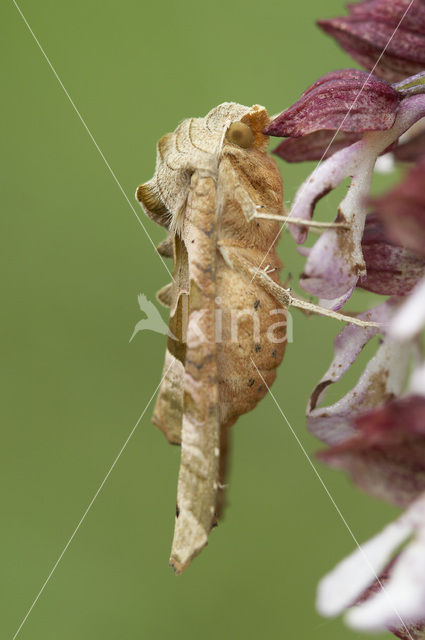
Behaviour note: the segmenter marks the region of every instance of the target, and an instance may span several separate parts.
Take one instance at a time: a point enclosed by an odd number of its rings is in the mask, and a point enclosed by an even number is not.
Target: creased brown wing
[[[216,195],[215,181],[210,177],[201,177],[196,171],[192,177],[183,230],[183,237],[188,253],[189,296],[186,357],[185,361],[181,464],[179,473],[176,522],[170,562],[177,573],[182,572],[207,543],[209,533],[215,521],[219,475],[220,441],[220,429],[218,415],[218,390],[216,364],[215,319]]]

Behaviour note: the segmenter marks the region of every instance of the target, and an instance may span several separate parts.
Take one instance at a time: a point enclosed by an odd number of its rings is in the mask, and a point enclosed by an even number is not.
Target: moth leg
[[[181,445],[181,439],[183,408],[184,374],[184,367],[180,360],[177,359],[167,348],[163,372],[163,377],[159,391],[152,419],[153,424],[163,432],[170,444]]]
[[[291,306],[295,307],[307,312],[315,313],[319,315],[326,316],[341,321],[356,325],[364,328],[371,327],[381,328],[383,324],[376,322],[362,320],[353,316],[349,316],[320,306],[298,298],[291,296]]]
[[[253,214],[252,219],[257,219],[276,220],[285,223],[292,224],[304,227],[309,227],[315,229],[350,229],[350,224],[334,222],[331,223],[312,220],[307,220],[289,215],[285,215],[269,214],[261,212],[261,208],[257,207],[257,211]]]
[[[338,320],[364,327],[382,327],[380,323],[366,321],[337,312],[294,297],[289,289],[286,289],[281,285],[273,281],[265,271],[257,267],[239,253],[236,248],[220,246],[220,250],[224,258],[229,265],[234,268],[245,274],[260,285],[271,295],[286,308],[294,307]]]
[[[216,526],[226,506],[226,500],[227,478],[229,470],[230,451],[231,439],[231,433],[230,429],[232,424],[237,421],[235,417],[231,424],[221,425],[220,434],[220,446],[219,469],[218,483],[216,507],[214,526]]]
[[[288,215],[273,214],[269,214],[262,211],[264,207],[263,205],[256,205],[252,199],[239,184],[236,188],[238,202],[242,209],[248,223],[256,219],[276,220],[281,222],[293,224],[320,230],[331,228],[342,229],[350,229],[350,224],[334,222],[330,223],[311,220],[307,220]],[[286,213],[285,207],[284,212]]]
[[[159,302],[164,306],[171,309],[173,302],[173,283],[169,283],[163,287],[157,292],[156,297]]]
[[[159,254],[164,257],[169,258],[173,258],[174,248],[174,239],[172,235],[170,235],[160,242],[156,248]]]
[[[286,278],[284,283],[283,284],[284,288],[288,288],[288,287],[292,280],[292,273],[288,273],[287,277]]]

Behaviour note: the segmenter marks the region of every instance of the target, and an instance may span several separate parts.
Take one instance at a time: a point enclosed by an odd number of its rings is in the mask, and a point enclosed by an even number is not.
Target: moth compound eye
[[[250,127],[246,124],[242,122],[238,121],[232,123],[229,127],[226,133],[226,139],[244,149],[249,148],[252,144],[254,140],[254,134]]]

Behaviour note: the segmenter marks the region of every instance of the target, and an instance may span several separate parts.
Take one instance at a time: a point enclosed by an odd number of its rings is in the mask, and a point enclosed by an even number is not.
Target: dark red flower
[[[266,135],[295,138],[323,130],[356,133],[389,129],[394,123],[401,96],[388,83],[360,70],[345,69],[328,73],[319,79],[303,93],[297,102],[274,119],[265,130]]]
[[[408,172],[405,179],[392,190],[372,202],[375,212],[382,220],[386,228],[386,233],[391,240],[425,257],[425,156]]]
[[[414,287],[425,274],[425,260],[421,257],[396,243],[387,234],[382,220],[374,214],[367,215],[362,242],[362,248],[367,270],[367,275],[365,279],[358,283],[358,287],[383,295],[389,295],[404,296],[409,295]]]
[[[392,151],[396,160],[404,162],[414,162],[424,155],[425,155],[425,131],[422,131],[405,142],[403,142]]]
[[[425,490],[425,396],[412,396],[394,400],[381,407],[354,418],[355,436],[318,454],[321,460],[333,467],[346,469],[355,483],[370,494],[390,501],[404,508]]]
[[[341,149],[344,148],[357,141],[362,137],[362,133],[340,131],[335,135],[334,130],[321,130],[296,138],[285,138],[273,152],[276,155],[287,161],[292,163],[306,161],[310,161],[326,159]]]
[[[376,75],[393,82],[422,71],[425,65],[425,0],[416,0],[405,13],[410,4],[409,0],[365,0],[367,1],[349,5],[349,16],[318,21],[319,26],[327,33],[336,39],[340,46],[368,70],[373,70]]]

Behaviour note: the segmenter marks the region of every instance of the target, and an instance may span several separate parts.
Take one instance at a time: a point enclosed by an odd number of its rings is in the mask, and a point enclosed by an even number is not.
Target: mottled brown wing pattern
[[[272,296],[246,273],[235,268],[226,257],[226,248],[244,256],[255,265],[260,265],[264,252],[270,250],[269,262],[273,264],[272,280],[278,283],[278,272],[282,265],[274,250],[280,225],[275,221],[248,221],[253,209],[264,207],[272,213],[281,213],[283,206],[283,191],[279,172],[273,160],[266,155],[267,137],[261,132],[268,121],[266,109],[256,106],[250,108],[227,102],[213,110],[204,118],[183,121],[174,134],[168,134],[159,142],[156,172],[152,180],[138,188],[137,195],[149,217],[168,229],[171,235],[157,248],[163,256],[174,256],[173,282],[158,293],[159,301],[170,308],[170,327],[163,379],[155,408],[153,420],[171,442],[182,446],[178,486],[176,523],[170,562],[177,573],[182,572],[207,543],[209,533],[223,509],[229,441],[229,429],[239,416],[255,407],[267,390],[259,379],[257,366],[268,385],[272,384],[285,347],[284,341],[275,346],[266,343],[266,332],[274,321],[268,314],[277,305]],[[241,319],[239,339],[233,340],[231,315],[233,311],[244,314],[246,305],[261,318],[262,329],[255,343],[249,318]],[[222,314],[219,340],[216,331],[216,307],[218,303]]]
[[[219,470],[220,434],[218,415],[218,395],[215,333],[216,241],[216,188],[213,178],[200,176],[196,171],[192,176],[190,191],[183,225],[182,236],[188,252],[189,297],[187,331],[187,343],[185,360],[181,463],[178,484],[176,524],[170,562],[177,573],[181,572],[207,543],[209,533],[215,518]]]

